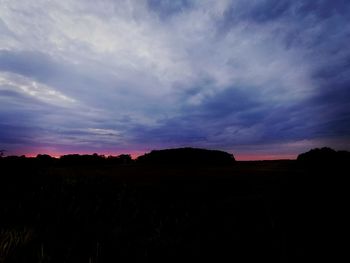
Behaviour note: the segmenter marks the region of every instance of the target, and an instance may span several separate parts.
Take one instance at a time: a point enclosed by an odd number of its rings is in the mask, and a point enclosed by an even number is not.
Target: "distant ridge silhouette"
[[[88,154],[69,154],[60,156],[59,158],[53,157],[47,154],[39,154],[35,157],[27,157],[24,155],[19,156],[11,155],[6,156],[0,155],[0,162],[45,164],[66,165],[99,165],[108,164],[112,165],[149,164],[158,165],[167,164],[180,165],[184,164],[188,165],[192,164],[199,165],[218,165],[231,164],[236,161],[234,155],[221,150],[211,150],[199,148],[185,147],[183,148],[178,148],[155,150],[140,156],[136,160],[132,158],[130,154],[123,154],[116,156],[109,155],[111,156],[100,155],[96,153],[90,155]],[[300,163],[325,165],[335,163],[341,163],[343,164],[350,163],[350,151],[337,151],[328,147],[324,147],[322,148],[315,148],[298,155],[297,160]]]
[[[340,165],[338,164],[344,165],[350,163],[350,152],[346,151],[336,151],[328,147],[324,147],[322,148],[318,148],[312,149],[309,151],[298,155],[297,160],[299,162],[308,165],[319,166],[321,167],[333,165]]]
[[[185,147],[186,148],[181,148],[158,150],[154,150],[141,156],[136,159],[137,163],[148,164],[171,165],[226,165],[231,164],[236,160],[232,154],[223,151],[215,150],[210,150],[197,148]]]

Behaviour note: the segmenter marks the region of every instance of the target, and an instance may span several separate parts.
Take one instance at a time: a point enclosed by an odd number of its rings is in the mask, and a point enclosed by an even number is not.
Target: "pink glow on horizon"
[[[297,156],[296,154],[234,154],[235,159],[238,161],[252,161],[271,160],[278,160],[287,159],[294,160],[298,157]]]
[[[273,160],[290,159],[292,160],[297,158],[297,154],[267,154],[261,153],[263,154],[236,153],[238,154],[232,153],[237,161],[250,161],[269,160]],[[67,152],[45,151],[39,151],[41,152],[33,151],[26,151],[20,154],[15,153],[12,155],[24,155],[27,157],[35,157],[39,154],[47,154],[53,157],[58,158],[63,155],[74,154],[78,154],[82,155],[86,154],[91,155],[95,153],[94,151],[88,152],[89,151]],[[150,151],[135,151],[127,152],[129,151],[111,152],[99,152],[95,152],[100,155],[109,156],[117,156],[123,154],[128,154],[134,159]]]
[[[107,157],[110,156],[116,156],[124,154],[128,154],[134,159],[135,159],[139,156],[144,154],[145,152],[136,151],[132,152],[125,152],[127,151],[121,152],[102,152],[102,153],[97,151],[85,152],[86,151],[76,152],[56,152],[44,151],[40,152],[32,151],[28,151],[30,152],[25,152],[18,154],[17,153],[11,154],[8,155],[17,155],[19,156],[24,155],[27,157],[35,157],[39,154],[46,154],[51,156],[52,157],[59,158],[60,156],[72,154],[86,155],[84,154],[91,155],[95,153],[96,153],[99,155],[103,155]]]

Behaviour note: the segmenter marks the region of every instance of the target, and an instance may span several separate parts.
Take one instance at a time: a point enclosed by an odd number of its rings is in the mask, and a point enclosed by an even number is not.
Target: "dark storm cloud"
[[[294,10],[298,11],[297,13],[301,15],[315,15],[322,19],[325,19],[335,15],[340,14],[345,16],[349,16],[349,5],[348,1],[344,0],[326,1],[328,0],[318,0],[314,1],[295,1],[294,6],[295,6]]]
[[[284,137],[291,137],[295,138],[296,134],[290,136],[280,134],[283,129],[290,128],[297,129],[290,120],[295,106],[274,107],[273,105],[267,105],[260,101],[261,94],[251,94],[244,89],[230,88],[203,100],[200,105],[192,105],[183,107],[178,117],[168,119],[160,120],[156,127],[136,127],[133,134],[141,141],[147,141],[155,143],[184,144],[202,145],[220,147],[225,147],[225,143],[231,146],[243,143],[252,142],[256,143],[262,140],[265,142],[271,142],[275,140],[280,140]]]
[[[14,147],[16,147],[29,144],[32,142],[30,138],[35,131],[34,131],[29,127],[24,127],[17,125],[5,125],[1,124],[0,127],[0,141],[2,142],[2,146],[3,148],[10,147],[12,151]]]
[[[333,1],[325,0],[318,0],[310,1],[298,0],[294,1],[286,0],[263,0],[254,2],[232,1],[231,4],[224,14],[224,19],[229,23],[234,22],[243,22],[252,21],[258,23],[263,23],[272,22],[280,19],[284,20],[288,19],[295,20],[292,22],[303,22],[295,19],[304,19],[308,17],[313,17],[318,20],[323,20],[339,15],[349,17],[349,3],[345,0],[337,0]]]
[[[224,13],[223,20],[227,25],[232,25],[235,23],[240,23],[249,21],[253,21],[258,23],[262,23],[277,19],[283,17],[289,10],[292,5],[292,1],[278,0],[262,0],[264,1],[252,2],[244,2],[246,3],[240,1],[236,2],[233,1],[231,5],[226,9]]]
[[[303,120],[302,116],[311,115],[305,121],[305,128],[308,127],[306,124],[315,120],[315,115],[317,120],[311,128],[303,129],[300,136],[312,136],[323,137],[349,135],[349,118],[350,108],[349,104],[350,98],[349,88],[350,84],[350,50],[347,48],[350,34],[350,28],[347,22],[350,17],[350,6],[348,1],[325,1],[283,1],[278,4],[274,3],[276,1],[268,1],[263,9],[257,9],[259,13],[264,13],[270,22],[277,19],[283,22],[290,23],[291,26],[286,28],[285,33],[286,39],[296,43],[297,48],[304,48],[310,63],[315,62],[312,77],[317,86],[317,91],[312,98],[299,105],[302,112],[301,116],[296,120],[303,125]],[[276,16],[270,13],[275,8],[272,8],[284,5],[283,12],[278,12],[281,16]],[[251,14],[251,17],[254,21],[259,15]]]

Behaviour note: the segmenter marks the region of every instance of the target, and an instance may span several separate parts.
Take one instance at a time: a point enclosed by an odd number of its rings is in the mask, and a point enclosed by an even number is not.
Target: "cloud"
[[[29,96],[38,100],[46,103],[51,104],[62,106],[69,106],[75,103],[76,101],[53,89],[44,85],[31,80],[24,77],[20,75],[14,74],[8,74],[0,73],[0,83],[1,91],[5,94],[9,95],[17,93]]]
[[[329,138],[346,137],[349,133],[350,114],[349,71],[350,52],[348,47],[350,28],[347,24],[350,15],[348,1],[282,1],[270,0],[258,1],[198,0],[98,1],[13,1],[3,1],[0,10],[0,102],[3,129],[0,133],[1,142],[10,150],[19,147],[11,143],[17,138],[22,144],[20,149],[48,143],[58,152],[63,149],[127,149],[140,150],[148,148],[186,145],[232,149],[264,144],[287,146],[296,141],[311,140],[325,141]],[[5,127],[20,127],[26,127],[10,138]]]
[[[162,19],[166,19],[172,16],[173,15],[183,12],[194,5],[193,4],[192,2],[188,0],[148,0],[147,3],[149,8],[151,12],[156,12]]]

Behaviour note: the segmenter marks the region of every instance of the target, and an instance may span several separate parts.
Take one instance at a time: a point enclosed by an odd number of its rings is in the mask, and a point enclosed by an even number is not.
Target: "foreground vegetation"
[[[339,208],[344,204],[336,197],[341,188],[341,180],[347,173],[345,163],[336,167],[332,164],[310,165],[297,161],[236,162],[224,165],[194,166],[142,164],[129,162],[109,163],[79,163],[42,161],[23,159],[0,160],[2,173],[0,179],[0,262],[108,262],[140,260],[144,262],[162,261],[169,262],[211,260],[218,262],[234,261],[247,262],[266,260],[270,262],[287,262],[314,261],[331,253],[330,245],[336,241],[328,238],[339,225]]]

